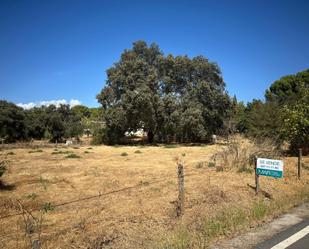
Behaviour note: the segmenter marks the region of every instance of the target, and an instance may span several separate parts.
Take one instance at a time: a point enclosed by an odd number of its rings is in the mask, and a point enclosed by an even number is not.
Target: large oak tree
[[[194,142],[207,141],[212,133],[222,126],[224,118],[227,114],[230,107],[230,100],[225,90],[225,85],[218,66],[202,56],[198,56],[191,59],[186,56],[175,56],[171,55],[165,56],[156,44],[147,45],[143,40],[133,43],[133,48],[124,51],[121,55],[120,60],[107,70],[107,78],[106,85],[96,97],[105,110],[104,115],[106,124],[105,139],[106,143],[119,143],[124,136],[125,132],[129,132],[144,129],[147,133],[148,141],[167,142],[173,141],[184,142]]]

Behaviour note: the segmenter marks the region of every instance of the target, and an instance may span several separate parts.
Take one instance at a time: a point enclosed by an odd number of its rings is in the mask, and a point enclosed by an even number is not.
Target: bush
[[[81,157],[73,153],[70,154],[65,157],[68,158],[72,158],[70,159],[79,158]]]
[[[280,158],[281,153],[276,144],[275,144],[270,140],[264,139],[261,141],[251,141],[240,136],[234,136],[226,147],[214,155],[212,159],[214,162],[215,166],[227,170],[235,169],[239,172],[246,172],[248,173],[253,172],[254,166],[254,157],[272,158],[273,159]]]
[[[4,174],[6,170],[6,165],[5,167],[4,162],[0,162],[0,177]]]
[[[133,153],[137,154],[139,154],[143,153],[139,150],[138,150]]]
[[[195,167],[197,169],[203,168],[204,166],[204,162],[198,162]]]
[[[70,151],[66,150],[68,151],[55,151],[51,153],[52,155],[63,154],[69,154],[74,152]]]
[[[34,150],[27,152],[30,153],[40,153],[44,151],[40,149],[36,149],[38,150]]]
[[[124,152],[120,154],[122,155],[120,156],[128,156],[128,153]]]
[[[3,184],[1,180],[2,175],[4,174],[7,168],[6,166],[6,162],[5,160],[0,158],[0,189],[2,185],[3,187]]]
[[[209,168],[212,168],[216,166],[215,162],[209,162],[208,165]]]
[[[94,131],[93,137],[91,143],[92,145],[96,145],[103,144],[105,141],[105,129],[98,129]]]

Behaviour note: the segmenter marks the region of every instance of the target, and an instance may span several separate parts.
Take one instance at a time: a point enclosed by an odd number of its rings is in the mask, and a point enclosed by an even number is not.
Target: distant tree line
[[[265,93],[265,100],[254,100],[248,103],[238,102],[235,96],[231,97],[227,94],[220,69],[216,63],[211,62],[203,56],[194,57],[169,55],[165,56],[156,44],[147,45],[143,40],[134,43],[132,48],[124,51],[121,55],[119,61],[107,70],[107,80],[105,86],[96,97],[103,108],[90,108],[83,106],[76,106],[71,109],[68,105],[35,107],[29,110],[24,110],[12,103],[5,101],[0,101],[0,137],[7,142],[22,140],[48,138],[51,142],[59,141],[65,138],[80,136],[86,128],[94,134],[94,143],[117,144],[126,143],[128,134],[141,130],[145,131],[149,143],[165,143],[178,142],[185,143],[210,141],[212,134],[228,134],[238,132],[247,136],[261,139],[270,138],[280,144],[285,141],[289,142],[291,151],[295,152],[299,147],[309,151],[309,70],[286,76],[274,82]]]
[[[85,128],[93,131],[94,126],[91,126],[91,120],[97,120],[100,116],[98,108],[89,108],[81,105],[70,108],[69,105],[61,105],[57,108],[55,105],[36,107],[26,110],[12,103],[0,99],[0,138],[9,143],[11,142],[34,139],[48,139],[52,142],[61,141],[67,138],[78,137],[83,134]]]
[[[286,76],[274,82],[265,93],[265,101],[259,100],[254,100],[245,105],[243,102],[237,103],[236,113],[234,117],[236,128],[239,132],[244,133],[249,136],[262,139],[266,137],[271,138],[280,144],[284,141],[289,142],[291,151],[296,152],[299,148],[303,148],[308,154],[309,144],[309,69],[293,75]]]

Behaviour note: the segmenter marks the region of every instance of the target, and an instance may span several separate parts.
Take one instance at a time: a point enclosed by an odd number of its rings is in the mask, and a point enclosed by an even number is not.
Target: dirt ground
[[[0,190],[0,242],[0,248],[29,248],[31,241],[40,238],[42,248],[149,248],[152,243],[168,234],[181,222],[188,224],[196,222],[200,217],[215,214],[218,210],[235,206],[249,207],[252,202],[261,196],[256,197],[254,191],[254,173],[239,173],[234,170],[217,171],[215,167],[209,167],[210,158],[220,149],[221,145],[209,145],[207,146],[178,146],[174,147],[154,146],[93,146],[46,148],[39,150],[22,148],[0,151],[9,162],[9,168],[3,178],[8,189]],[[308,190],[309,170],[303,170],[301,182],[296,180],[296,166],[297,158],[284,158],[285,166],[284,179],[261,177],[261,188],[276,199],[287,196],[293,199],[300,189]],[[176,202],[178,195],[176,158],[185,164],[185,213],[182,219],[176,218]],[[81,158],[66,158],[66,151],[72,152]],[[136,187],[117,192],[110,192],[132,186]],[[309,167],[309,158],[305,157],[304,161]],[[43,207],[44,211],[34,211]],[[24,213],[21,215],[13,215],[17,213]]]

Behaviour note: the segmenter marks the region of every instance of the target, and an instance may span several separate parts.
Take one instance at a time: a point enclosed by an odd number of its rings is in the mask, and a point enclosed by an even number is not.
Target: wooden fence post
[[[179,193],[177,206],[176,211],[177,217],[179,217],[183,215],[184,211],[184,171],[183,166],[182,164],[178,164],[178,187]]]
[[[302,154],[302,150],[300,147],[299,152],[298,159],[298,163],[297,172],[298,180],[300,180],[301,174],[301,166]]]
[[[256,195],[258,195],[259,189],[259,175],[257,173],[257,158],[255,155],[254,160],[255,175],[255,179],[256,189],[255,188]]]
[[[32,243],[32,249],[40,249],[41,247],[41,245],[40,240],[36,239],[37,240],[33,240]]]

